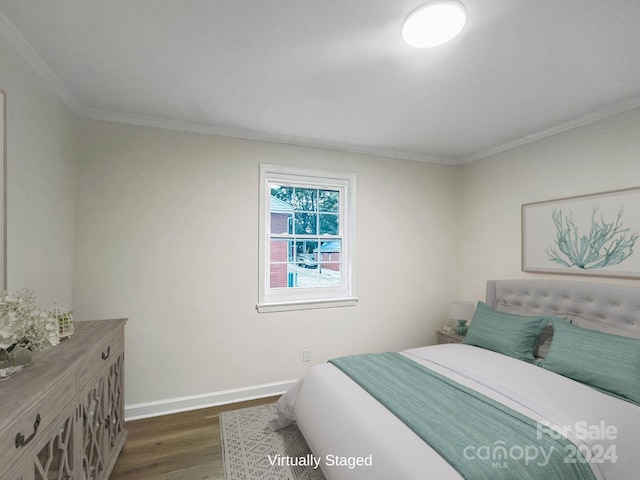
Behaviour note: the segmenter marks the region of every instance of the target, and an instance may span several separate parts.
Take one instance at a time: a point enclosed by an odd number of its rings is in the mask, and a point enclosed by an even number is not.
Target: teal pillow
[[[548,354],[540,364],[544,368],[587,385],[614,396],[640,404],[640,340],[578,327],[560,319],[553,319],[554,334]]]
[[[524,316],[495,311],[483,302],[478,302],[475,314],[468,330],[467,334],[462,343],[481,347],[522,360],[531,362],[534,358],[533,353],[537,343],[537,339],[551,317],[541,316]]]

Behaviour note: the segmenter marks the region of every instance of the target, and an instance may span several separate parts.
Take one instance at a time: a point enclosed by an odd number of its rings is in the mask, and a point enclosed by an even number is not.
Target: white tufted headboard
[[[580,326],[637,338],[640,338],[640,288],[628,286],[567,281],[532,279],[518,279],[516,280],[491,280],[487,282],[486,303],[496,310],[523,315],[552,315],[561,317]]]

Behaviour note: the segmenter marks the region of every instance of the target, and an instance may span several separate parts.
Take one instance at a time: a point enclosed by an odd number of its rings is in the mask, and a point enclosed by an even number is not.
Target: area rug
[[[220,413],[220,426],[223,450],[224,480],[326,480],[320,468],[314,468],[312,460],[313,456],[303,436],[295,424],[274,432],[269,423],[276,416],[274,403]]]

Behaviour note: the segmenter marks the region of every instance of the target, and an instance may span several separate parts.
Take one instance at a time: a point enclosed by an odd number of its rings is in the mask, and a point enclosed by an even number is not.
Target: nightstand
[[[437,340],[438,344],[460,343],[465,337],[464,335],[460,335],[454,332],[446,332],[442,330],[437,330]]]

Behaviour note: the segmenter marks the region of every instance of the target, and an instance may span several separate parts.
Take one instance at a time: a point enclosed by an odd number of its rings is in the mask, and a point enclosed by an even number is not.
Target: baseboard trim
[[[286,381],[209,393],[129,405],[125,405],[125,421],[135,420],[188,411],[203,408],[222,405],[267,397],[282,394],[295,384],[296,380]]]

